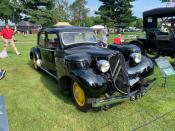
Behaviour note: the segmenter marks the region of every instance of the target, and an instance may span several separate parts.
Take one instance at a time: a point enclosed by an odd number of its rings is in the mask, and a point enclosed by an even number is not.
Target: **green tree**
[[[86,18],[88,15],[89,10],[90,9],[86,8],[87,2],[86,0],[75,0],[70,6],[71,11],[72,15],[72,23],[76,25],[80,25],[78,26],[82,25],[86,24],[82,22],[86,19]]]
[[[89,16],[91,17],[87,17],[81,22],[84,23],[85,26],[90,27],[94,25],[99,25],[103,24],[103,21],[102,21],[100,16]]]
[[[30,16],[29,20],[36,23],[41,25],[44,26],[48,26],[52,25],[56,23],[56,20],[54,18],[54,7],[55,1],[53,0],[19,0],[22,5],[23,5],[24,9],[23,11],[25,14]]]
[[[89,27],[93,26],[94,24],[94,17],[87,17],[81,22],[84,23],[84,26]]]
[[[54,18],[57,22],[60,21],[69,21],[70,19],[70,10],[69,5],[67,1],[68,0],[57,0],[55,3],[54,14]]]
[[[143,26],[143,19],[139,18],[136,20],[135,27],[140,28],[144,27]]]
[[[131,9],[133,7],[131,3],[132,2],[135,0],[99,0],[103,3],[102,4],[96,13],[100,15],[102,20],[103,20],[103,23],[109,26],[110,26],[121,23],[128,23],[134,20]]]
[[[99,25],[103,24],[103,21],[100,16],[95,16],[94,18],[93,16],[94,25]]]
[[[0,3],[0,19],[2,19],[6,21],[6,23],[9,19],[16,23],[17,22],[20,20],[20,13],[22,9],[19,2],[16,0],[1,0]]]

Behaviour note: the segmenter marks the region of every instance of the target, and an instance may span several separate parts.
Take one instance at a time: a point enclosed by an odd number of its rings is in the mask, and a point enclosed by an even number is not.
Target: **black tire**
[[[89,103],[88,102],[88,98],[85,91],[83,89],[80,84],[74,81],[72,81],[71,87],[71,91],[72,97],[75,103],[75,104],[79,110],[83,111],[84,112],[88,111],[91,107]]]

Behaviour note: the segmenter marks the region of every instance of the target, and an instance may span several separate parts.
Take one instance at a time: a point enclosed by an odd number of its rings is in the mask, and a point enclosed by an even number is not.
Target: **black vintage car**
[[[141,47],[142,48],[144,53],[151,58],[156,58],[160,56],[160,55],[165,56],[175,57],[175,18],[174,20],[175,12],[175,7],[168,7],[164,8],[158,8],[150,10],[143,12],[143,22],[144,30],[146,34],[146,38],[142,39],[143,38],[140,38],[137,40],[130,42],[131,44],[135,44]]]
[[[96,39],[95,34],[92,30],[88,28],[78,27],[54,27],[40,30],[38,34],[38,41],[37,46],[32,48],[30,52],[30,57],[33,63],[35,69],[41,69],[57,80],[59,81],[61,89],[66,92],[71,92],[73,98],[77,106],[80,110],[84,111],[92,107],[107,107],[112,104],[117,103],[121,99],[125,98],[129,98],[134,99],[144,94],[147,90],[148,86],[146,82],[143,82],[143,79],[152,74],[153,70],[153,64],[151,60],[141,54],[140,48],[134,45],[122,45],[118,46],[112,44],[107,47],[109,48],[101,48],[98,43]]]

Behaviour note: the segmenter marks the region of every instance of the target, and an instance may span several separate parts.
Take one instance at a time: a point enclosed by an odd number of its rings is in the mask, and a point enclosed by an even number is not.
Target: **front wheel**
[[[80,108],[80,110],[85,112],[86,111],[90,108],[90,104],[88,104],[88,98],[85,92],[81,86],[77,82],[73,81],[72,84],[71,91],[73,99],[75,103],[78,108],[79,110]]]

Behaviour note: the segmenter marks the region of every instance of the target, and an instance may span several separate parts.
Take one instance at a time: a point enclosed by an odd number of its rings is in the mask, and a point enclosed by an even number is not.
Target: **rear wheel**
[[[87,111],[90,107],[90,103],[89,105],[87,101],[88,99],[88,98],[85,92],[81,86],[77,82],[73,81],[72,84],[71,91],[73,99],[75,103],[79,110],[80,109],[82,111]]]

